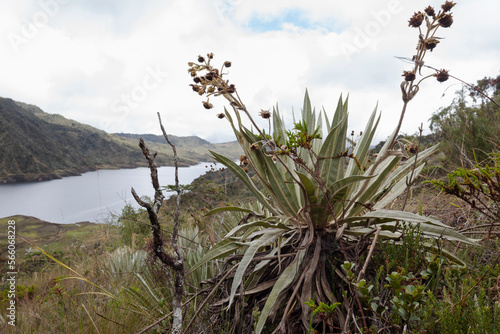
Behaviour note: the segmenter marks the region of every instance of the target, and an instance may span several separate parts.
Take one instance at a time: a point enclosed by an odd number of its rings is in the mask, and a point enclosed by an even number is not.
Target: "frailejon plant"
[[[415,179],[423,167],[423,160],[436,150],[436,145],[410,157],[403,164],[400,159],[408,153],[401,149],[396,149],[398,132],[408,103],[417,93],[421,81],[432,76],[443,82],[448,78],[447,70],[439,70],[415,83],[416,77],[420,72],[426,51],[435,48],[438,42],[434,34],[439,27],[449,27],[453,21],[450,11],[454,4],[448,0],[437,14],[431,7],[426,8],[425,13],[418,12],[410,19],[410,26],[419,28],[425,18],[427,25],[427,33],[421,33],[412,71],[405,71],[401,86],[404,104],[399,124],[373,163],[369,162],[369,148],[381,117],[375,109],[369,118],[365,129],[353,148],[347,147],[347,127],[348,121],[347,100],[340,97],[335,113],[331,115],[313,110],[307,91],[300,118],[291,130],[287,129],[277,107],[270,111],[261,111],[260,116],[269,121],[269,134],[259,128],[238,94],[235,85],[225,80],[224,70],[232,65],[226,61],[220,70],[211,65],[213,54],[198,57],[198,63],[189,63],[189,71],[195,83],[191,87],[200,95],[208,95],[202,105],[207,109],[214,108],[208,99],[213,96],[225,96],[232,108],[232,113],[226,110],[217,116],[228,120],[245,154],[240,160],[242,166],[215,152],[211,152],[214,159],[223,164],[241,180],[261,205],[261,210],[233,207],[218,208],[215,212],[230,211],[246,212],[247,216],[204,256],[190,271],[196,270],[211,261],[222,258],[226,260],[226,267],[217,278],[214,289],[205,302],[216,294],[218,300],[211,303],[211,307],[221,307],[231,314],[233,331],[253,322],[244,318],[252,315],[257,307],[259,314],[254,333],[260,333],[265,329],[274,333],[299,333],[312,328],[320,331],[329,328],[341,328],[347,332],[352,328],[368,328],[370,324],[356,290],[362,280],[377,242],[381,240],[392,240],[396,243],[402,236],[402,225],[417,226],[428,241],[422,244],[431,252],[437,250],[431,239],[440,238],[472,244],[477,242],[455,231],[435,218],[384,208],[399,196]],[[311,315],[312,309],[307,303],[312,299],[317,304],[333,305],[340,303],[333,316],[324,319]],[[340,267],[345,261],[358,263],[359,272],[354,280],[349,280]],[[227,294],[214,292],[223,284],[227,284]],[[441,250],[454,261],[461,262],[452,254]],[[252,130],[244,125],[244,116],[252,125]],[[251,167],[256,175],[251,178],[247,173]],[[361,266],[359,258],[366,255],[365,263]],[[196,317],[186,326],[188,332]]]

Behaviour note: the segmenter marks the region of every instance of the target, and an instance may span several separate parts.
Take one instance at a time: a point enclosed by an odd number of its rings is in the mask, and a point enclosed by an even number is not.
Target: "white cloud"
[[[169,133],[180,135],[196,135],[216,141],[232,139],[229,124],[214,117],[224,106],[223,99],[211,99],[216,108],[207,112],[201,105],[202,99],[189,89],[190,79],[187,73],[187,62],[195,60],[199,53],[214,52],[217,64],[230,59],[233,63],[228,78],[236,85],[248,108],[255,113],[278,103],[281,110],[290,118],[292,107],[297,114],[301,108],[304,91],[308,88],[314,106],[333,112],[340,94],[349,95],[351,121],[349,129],[362,130],[366,119],[377,103],[383,112],[377,141],[389,135],[399,116],[401,101],[399,86],[402,71],[408,67],[393,56],[411,57],[416,45],[418,31],[408,27],[408,20],[414,11],[422,10],[429,4],[425,1],[380,0],[358,2],[230,0],[205,1],[181,0],[133,2],[125,1],[42,0],[17,2],[0,1],[0,28],[2,32],[0,60],[0,95],[38,105],[48,112],[55,113],[113,132],[159,133],[155,112],[160,111]],[[459,3],[453,10],[455,21],[451,28],[438,31],[444,40],[427,58],[427,63],[438,68],[445,68],[470,83],[482,77],[497,75],[500,68],[500,29],[496,23],[500,4],[492,0]],[[420,92],[410,106],[402,131],[413,134],[422,122],[426,124],[433,111],[449,102],[456,88],[451,81],[441,84],[430,80],[422,85]],[[261,21],[270,23],[268,31],[250,24]],[[26,37],[30,25],[36,28],[30,36]],[[20,37],[22,42],[13,43],[13,35]],[[437,9],[441,2],[432,2]]]

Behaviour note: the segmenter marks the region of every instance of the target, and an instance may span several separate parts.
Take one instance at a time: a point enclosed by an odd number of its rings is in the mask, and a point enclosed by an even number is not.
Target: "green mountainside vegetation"
[[[121,134],[109,134],[103,131],[56,114],[50,114],[33,105],[19,102],[6,98],[0,98],[0,142],[2,146],[0,153],[0,183],[6,183],[47,180],[81,173],[97,169],[109,169],[138,167],[147,165],[138,146],[138,137],[143,136],[147,142],[151,141],[150,147],[158,152],[158,165],[173,165],[173,154],[162,136]],[[239,157],[239,150],[236,142],[230,143],[212,144],[198,137],[181,137],[171,136],[174,143],[179,146],[180,166],[187,166],[192,165],[209,160],[208,149],[227,152],[233,159]]]

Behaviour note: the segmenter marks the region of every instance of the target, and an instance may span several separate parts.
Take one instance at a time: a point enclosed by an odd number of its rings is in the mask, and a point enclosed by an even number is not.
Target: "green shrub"
[[[135,209],[132,205],[127,204],[123,209],[118,221],[118,223],[122,226],[120,231],[122,243],[127,246],[134,247],[136,246],[141,247],[144,245],[145,239],[151,232],[151,228],[146,216],[145,215],[145,210],[141,209]]]

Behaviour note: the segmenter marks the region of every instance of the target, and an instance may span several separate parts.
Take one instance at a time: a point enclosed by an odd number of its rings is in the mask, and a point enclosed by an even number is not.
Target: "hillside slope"
[[[179,137],[174,135],[168,134],[170,141],[175,145],[179,155],[185,157],[189,157],[195,159],[200,162],[209,162],[213,160],[209,154],[209,150],[212,150],[234,160],[238,158],[243,152],[237,141],[224,143],[219,143],[213,144],[201,138],[194,136]],[[160,145],[160,147],[164,146],[166,142],[164,136],[149,134],[140,134],[116,133],[114,135],[131,140],[135,143],[142,137],[147,143],[149,142],[151,146]]]
[[[0,144],[2,148],[0,152],[0,183],[6,183],[48,180],[65,176],[75,175],[98,168],[126,168],[146,166],[146,162],[138,146],[138,136],[123,136],[113,135],[84,124],[65,118],[61,115],[49,114],[35,106],[19,102],[6,98],[0,98]],[[207,149],[216,149],[211,144],[197,137],[190,137],[185,144],[183,137],[173,137],[174,142],[179,143],[180,148],[179,153],[181,166],[187,166],[208,160]],[[158,151],[157,161],[159,165],[173,165],[173,157],[169,146],[164,142],[150,142],[145,138],[151,149]],[[228,143],[230,147],[237,147],[236,143]]]

